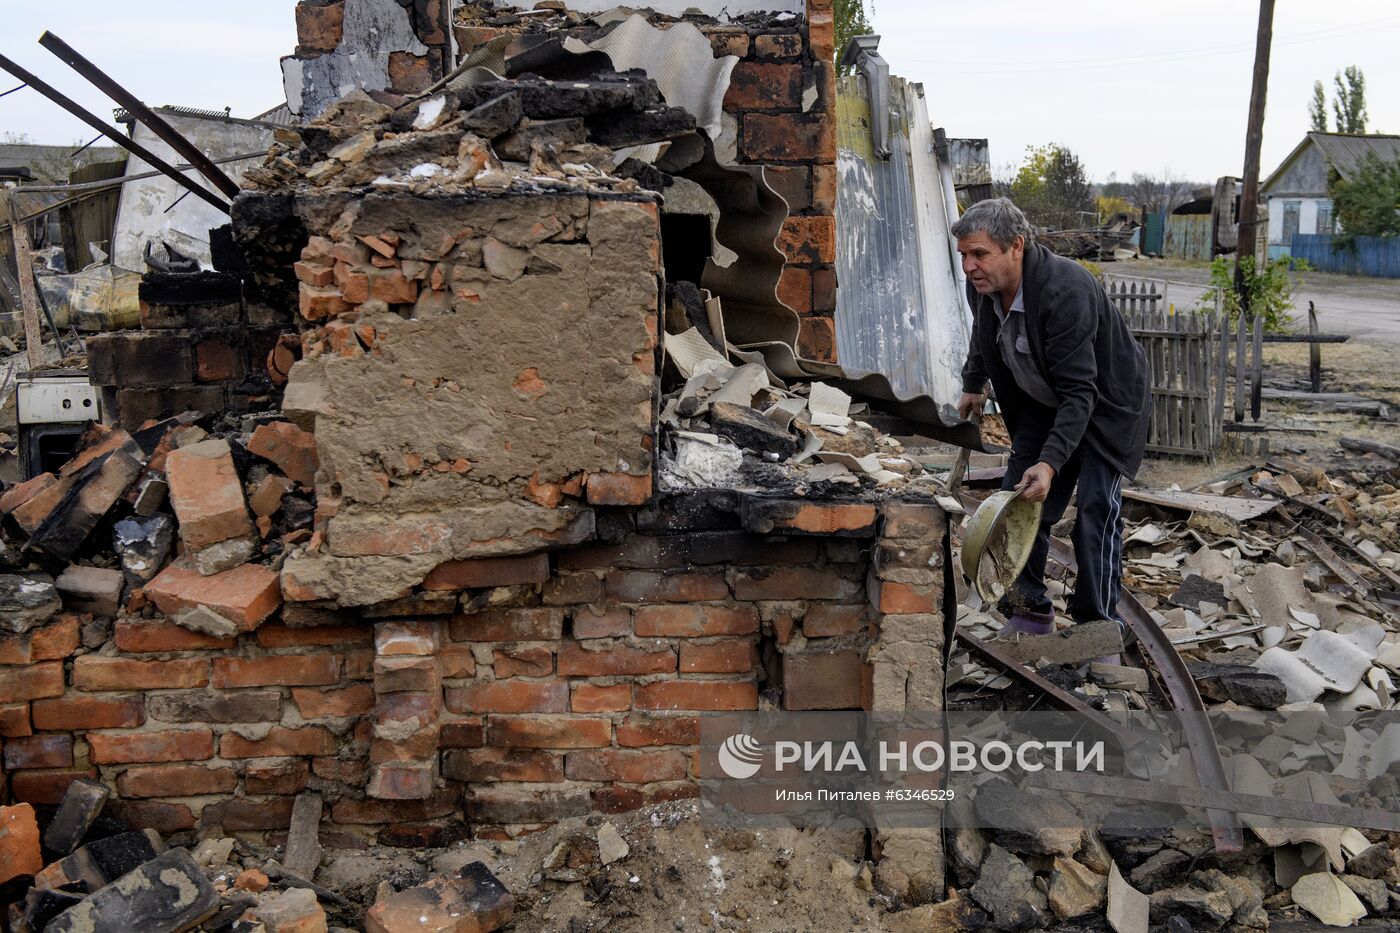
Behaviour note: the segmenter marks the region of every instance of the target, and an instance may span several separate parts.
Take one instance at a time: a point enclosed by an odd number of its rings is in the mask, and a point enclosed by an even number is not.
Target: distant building
[[[1332,201],[1328,193],[1329,172],[1334,169],[1343,179],[1349,179],[1368,154],[1373,154],[1386,161],[1400,159],[1400,135],[1365,135],[1310,132],[1261,185],[1260,197],[1268,206],[1268,247],[1270,259],[1290,255],[1295,234],[1331,234],[1337,232]]]
[[[93,145],[79,151],[81,144],[58,146],[23,143],[0,143],[0,165],[10,169],[22,168],[29,170],[30,176],[26,183],[48,185],[69,183],[72,170],[94,163],[120,161],[126,158],[125,150],[109,145]]]

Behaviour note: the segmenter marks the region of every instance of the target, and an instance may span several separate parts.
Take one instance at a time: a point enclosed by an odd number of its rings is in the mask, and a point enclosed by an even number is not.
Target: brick
[[[631,687],[627,683],[610,686],[602,686],[591,684],[574,684],[572,691],[570,709],[575,713],[620,712],[629,710],[631,703]]]
[[[487,739],[490,746],[517,748],[570,748],[605,747],[610,745],[612,724],[609,720],[598,718],[546,717],[512,717],[490,716],[487,721]]]
[[[457,641],[554,641],[562,638],[564,611],[557,608],[521,608],[488,610],[454,616],[450,624],[450,636]]]
[[[943,591],[940,586],[919,586],[887,581],[879,581],[877,609],[883,614],[925,614],[939,611]]]
[[[296,4],[295,9],[298,43],[302,49],[321,51],[333,51],[339,44],[342,34],[345,3],[342,1],[323,4],[301,3]]]
[[[634,686],[634,708],[649,710],[751,710],[757,708],[757,686],[751,682],[717,681],[684,681],[676,680]]]
[[[229,539],[247,536],[254,531],[247,511],[242,484],[234,464],[228,442],[221,439],[211,439],[169,452],[166,461],[166,478],[169,485],[169,498],[178,518],[181,538],[189,548],[203,548]]]
[[[4,742],[3,757],[4,770],[11,772],[24,769],[67,768],[73,766],[73,738],[68,735],[33,735],[28,737],[14,738]]]
[[[121,571],[73,564],[69,564],[56,579],[54,584],[63,600],[64,608],[72,612],[85,613],[114,618],[121,608],[121,598],[125,581]]]
[[[698,602],[727,599],[729,593],[723,574],[717,572],[663,573],[624,570],[609,572],[606,577],[608,593],[621,601],[640,603],[669,602]]]
[[[782,532],[795,532],[815,535],[874,536],[877,517],[876,507],[872,504],[856,503],[816,503],[778,499],[774,500],[751,500],[745,503],[744,512],[745,526],[761,533]]]
[[[521,676],[528,677],[544,677],[554,673],[554,653],[550,648],[542,646],[523,646],[494,651],[492,669],[498,679]]]
[[[179,561],[168,566],[142,589],[166,616],[174,616],[198,606],[205,606],[234,621],[241,631],[251,631],[281,606],[282,598],[278,572],[267,566],[248,563],[214,575],[204,576]]]
[[[692,563],[699,565],[767,566],[788,564],[809,565],[817,563],[821,552],[820,543],[815,536],[768,536],[742,531],[722,531],[690,534],[689,550]]]
[[[836,209],[837,187],[837,173],[836,166],[828,164],[812,166],[812,209],[818,213],[834,215]]]
[[[559,783],[565,780],[563,757],[539,750],[514,748],[479,748],[447,751],[443,756],[443,775],[449,779],[468,782],[509,781],[544,783]]]
[[[442,673],[444,678],[456,679],[473,677],[476,672],[476,661],[471,646],[463,644],[454,644],[444,647],[437,656],[442,666]]]
[[[441,747],[450,748],[478,747],[484,744],[484,723],[481,717],[470,717],[462,720],[443,722],[440,727],[440,735],[439,742]]]
[[[770,600],[795,600],[800,599],[849,601],[861,596],[862,586],[859,582],[843,578],[833,568],[794,567],[742,568],[734,572],[734,598],[745,601]]]
[[[322,321],[328,318],[333,318],[351,309],[347,299],[352,297],[348,289],[344,295],[333,288],[302,285],[299,290],[299,313],[308,321]],[[368,280],[366,276],[356,276],[362,279],[367,289]]]
[[[190,342],[186,336],[145,331],[116,331],[92,335],[87,342],[91,377],[94,385],[144,387],[172,386],[191,383],[193,374],[193,366]]]
[[[200,765],[155,765],[127,768],[117,779],[117,788],[121,796],[139,798],[196,796],[231,793],[237,785],[237,775],[234,769],[226,767],[211,768]]]
[[[93,729],[106,729],[133,728],[144,724],[145,714],[141,696],[130,696],[109,698],[88,697],[76,695],[35,701],[32,705],[31,713],[35,727],[47,731],[85,731]]]
[[[330,625],[292,628],[279,623],[260,626],[257,630],[255,636],[258,643],[265,648],[280,648],[314,646],[325,647],[366,647],[374,644],[374,630],[366,625]]]
[[[220,740],[219,753],[222,758],[240,758],[315,756],[329,756],[335,753],[337,744],[333,734],[318,725],[295,728],[274,726],[262,739],[251,739],[234,732],[225,733]]]
[[[634,628],[637,635],[645,637],[699,637],[725,635],[744,635],[758,632],[760,624],[757,611],[750,607],[687,605],[642,606],[635,613]]]
[[[398,801],[342,799],[333,806],[331,812],[332,820],[338,824],[378,824],[439,819],[453,813],[460,798],[460,789],[450,788],[437,791],[427,799]]]
[[[783,686],[783,707],[789,710],[815,710],[858,709],[863,707],[864,663],[856,650],[824,653],[782,654]]]
[[[398,692],[431,692],[441,689],[441,669],[436,659],[415,657],[377,658],[374,668],[374,691],[380,695]]]
[[[272,795],[295,794],[306,788],[310,775],[310,766],[304,758],[255,764],[249,762],[244,772],[245,793],[252,795]]]
[[[365,715],[374,708],[375,696],[374,689],[367,684],[353,684],[340,689],[322,690],[299,687],[291,688],[292,698],[301,716],[306,719],[351,717]]]
[[[591,808],[590,796],[586,788],[577,786],[554,788],[522,787],[496,784],[485,784],[470,787],[464,798],[464,811],[468,819],[474,823],[493,824],[525,823],[562,820],[571,817],[587,815]]]
[[[10,776],[10,787],[11,797],[16,800],[36,805],[56,805],[60,803],[68,788],[72,782],[81,778],[93,778],[97,777],[95,769],[56,771],[20,771]]]
[[[687,775],[687,755],[680,751],[633,751],[605,749],[567,753],[564,773],[571,780],[596,781],[616,781],[639,784],[684,779]]]
[[[434,656],[442,647],[442,625],[436,621],[393,620],[374,624],[374,641],[376,654],[380,656]]]
[[[622,645],[600,650],[588,650],[579,645],[566,643],[560,647],[558,657],[558,673],[562,676],[632,676],[672,672],[676,670],[676,655],[671,649],[649,650]]]
[[[799,320],[798,349],[799,355],[804,358],[832,362],[836,361],[837,355],[834,322],[830,317],[807,316]]]
[[[808,8],[808,40],[812,57],[815,61],[828,62],[833,61],[836,53],[835,45],[834,14],[830,8],[823,10]]]
[[[636,810],[649,805],[695,798],[699,796],[700,787],[690,782],[655,784],[643,789],[616,784],[596,788],[591,793],[593,809],[598,812],[618,814]]]
[[[298,261],[293,264],[293,271],[298,281],[307,285],[319,288],[330,286],[334,284],[334,266],[321,263],[312,263],[304,261]]]
[[[573,638],[586,639],[626,636],[632,632],[633,620],[631,612],[625,609],[612,608],[599,610],[588,608],[580,608],[573,612],[571,630]]]
[[[276,722],[281,719],[282,698],[280,692],[275,690],[222,692],[161,693],[148,696],[146,700],[147,711],[151,718],[165,722],[196,723],[229,723]]]
[[[39,873],[44,867],[38,826],[33,807],[27,803],[20,803],[12,806],[0,806],[0,885],[15,878]]]
[[[738,31],[724,31],[712,29],[702,30],[710,41],[715,57],[734,56],[742,59],[748,56],[750,44],[750,38],[746,32]]]
[[[321,757],[311,759],[312,772],[321,779],[357,787],[364,785],[368,769],[365,762],[356,760],[345,760],[334,758]]]
[[[230,688],[281,685],[309,686],[333,684],[339,682],[340,658],[332,654],[311,655],[272,655],[250,658],[216,658],[213,663],[213,686],[217,688]]]
[[[64,692],[64,671],[62,662],[54,661],[34,665],[26,667],[0,668],[0,697],[12,702],[24,701],[61,696]]]
[[[640,476],[623,473],[598,473],[589,475],[585,488],[588,504],[595,505],[634,506],[647,504],[652,494],[652,477],[650,473]]]
[[[78,690],[93,691],[108,691],[191,688],[205,686],[209,682],[210,662],[205,659],[141,660],[84,655],[75,659],[73,665],[73,684]]]
[[[304,486],[313,487],[319,464],[315,435],[288,422],[280,421],[258,426],[253,432],[248,444],[248,451],[273,463],[287,477]]]
[[[687,537],[680,535],[655,536],[629,534],[620,544],[573,548],[558,554],[558,570],[676,569],[686,567],[689,562]]]
[[[0,636],[0,665],[9,666],[22,666],[32,664],[31,637],[27,634],[20,635],[6,635]]]
[[[543,583],[549,578],[549,559],[546,553],[523,556],[450,561],[439,565],[428,574],[423,583],[423,588],[430,591],[481,588],[522,584]]]
[[[232,649],[237,643],[236,636],[222,638],[202,632],[196,632],[174,623],[161,621],[122,620],[117,622],[114,628],[116,648],[125,653],[156,653],[208,649]]]
[[[790,34],[762,34],[754,36],[754,56],[761,58],[795,58],[801,55],[803,50],[803,37],[795,32]]]
[[[812,312],[812,274],[810,270],[791,266],[785,266],[780,277],[777,294],[778,300],[798,314],[806,314]]]
[[[80,634],[81,622],[80,617],[70,614],[59,615],[58,620],[29,633],[31,662],[38,662],[64,659],[72,655],[79,647],[81,640]]]
[[[208,729],[197,730],[122,734],[91,732],[86,735],[92,762],[96,764],[114,764],[198,760],[213,758],[214,750],[213,733]]]
[[[800,110],[802,106],[803,80],[803,67],[798,64],[767,63],[741,60],[735,67],[723,103],[725,109],[733,111]]]
[[[856,633],[866,626],[865,607],[858,605],[844,605],[820,603],[809,606],[802,620],[802,632],[807,637],[832,637]]]
[[[45,472],[12,487],[0,497],[0,514],[8,515],[35,496],[54,485],[58,481],[53,473]]]
[[[285,830],[290,821],[294,800],[290,797],[256,799],[252,798],[238,798],[223,800],[205,807],[200,816],[201,827],[218,827],[225,832],[251,832],[277,830]]]
[[[365,917],[365,933],[398,933],[409,930],[440,931],[456,933],[483,933],[503,927],[510,922],[515,908],[515,898],[481,861],[469,863],[452,874],[435,877],[421,885],[386,897],[373,905]]]
[[[133,800],[113,799],[108,801],[104,811],[130,825],[150,828],[166,835],[193,829],[196,821],[187,805],[147,800]]]
[[[835,162],[835,123],[827,114],[764,114],[752,113],[743,115],[742,122],[740,152],[746,162]]]
[[[194,377],[199,382],[237,382],[245,376],[247,367],[244,350],[222,339],[210,338],[196,342],[194,349]]]
[[[700,719],[688,716],[677,717],[630,716],[617,726],[617,745],[624,747],[643,747],[663,745],[698,745],[701,737]]]
[[[748,640],[732,640],[707,644],[681,643],[679,669],[681,673],[748,673],[754,669],[757,659],[756,645]]]
[[[835,269],[831,268],[818,268],[813,270],[813,313],[831,314],[836,310],[838,281]]]
[[[776,243],[777,247],[783,251],[789,263],[835,263],[836,243],[835,217],[828,215],[803,217],[788,217],[784,222]]]
[[[888,538],[911,538],[929,541],[942,535],[946,519],[944,512],[939,506],[896,502],[883,504],[880,509],[883,519],[882,534]]]
[[[17,738],[32,734],[30,704],[26,703],[0,704],[0,738]]]
[[[376,726],[391,730],[396,734],[401,734],[406,730],[418,730],[434,726],[440,716],[443,700],[442,692],[426,693],[396,693],[377,696],[374,714]]]
[[[542,600],[545,605],[572,605],[594,603],[603,597],[603,585],[601,579],[591,573],[575,573],[556,576],[547,581],[542,588]]]
[[[448,709],[455,713],[502,713],[567,712],[569,691],[566,681],[543,682],[516,680],[503,680],[445,689],[445,702]]]
[[[416,761],[424,762],[435,759],[437,751],[440,746],[440,728],[432,725],[406,737],[376,738],[370,742],[369,763],[374,764],[393,762]]]

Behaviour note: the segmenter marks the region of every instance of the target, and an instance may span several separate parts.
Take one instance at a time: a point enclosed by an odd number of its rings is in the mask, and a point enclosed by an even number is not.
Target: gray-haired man
[[[1049,634],[1055,615],[1043,580],[1051,527],[1060,520],[1078,484],[1077,515],[1072,536],[1079,571],[1068,611],[1076,622],[1116,618],[1122,551],[1121,481],[1136,474],[1142,459],[1150,421],[1150,387],[1144,352],[1101,286],[1087,270],[1035,243],[1029,221],[1011,201],[1003,198],[975,203],[952,227],[968,282],[973,328],[958,412],[966,419],[982,407],[990,379],[1014,444],[1002,488],[1019,488],[1024,499],[1044,502],[1042,522],[1028,562],[1000,608],[1011,616],[1006,633]]]

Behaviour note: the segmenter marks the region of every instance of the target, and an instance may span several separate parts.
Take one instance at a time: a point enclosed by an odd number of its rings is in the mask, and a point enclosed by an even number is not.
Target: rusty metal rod
[[[4,55],[0,55],[0,67],[7,71],[56,104],[146,162],[216,208],[226,213],[230,212],[230,205],[214,194],[185,176],[158,156],[110,124],[105,122]]]
[[[127,110],[178,154],[182,156],[227,197],[232,199],[240,193],[240,186],[219,168],[201,151],[143,102],[124,88],[55,34],[47,31],[38,39],[40,44]]]

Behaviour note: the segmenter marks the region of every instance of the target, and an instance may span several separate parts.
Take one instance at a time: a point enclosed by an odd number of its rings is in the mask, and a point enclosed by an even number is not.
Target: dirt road
[[[1400,280],[1345,276],[1314,272],[1302,274],[1302,285],[1294,299],[1305,323],[1308,301],[1314,302],[1318,310],[1320,327],[1325,332],[1347,334],[1373,342],[1400,343]],[[1151,278],[1202,285],[1209,283],[1210,271],[1208,265],[1169,260],[1138,260],[1123,262],[1105,263],[1102,268],[1105,274]]]

